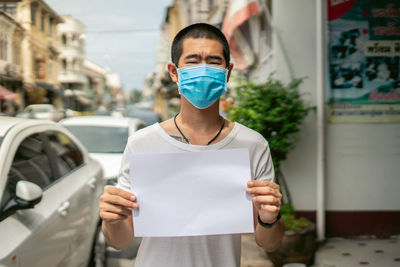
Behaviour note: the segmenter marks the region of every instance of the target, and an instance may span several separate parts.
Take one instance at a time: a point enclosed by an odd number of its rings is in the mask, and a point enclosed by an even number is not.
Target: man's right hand
[[[115,187],[110,186],[105,188],[104,193],[100,197],[100,216],[104,222],[109,223],[116,223],[125,219],[132,215],[132,209],[138,209],[138,205],[136,201],[136,196],[131,193]]]

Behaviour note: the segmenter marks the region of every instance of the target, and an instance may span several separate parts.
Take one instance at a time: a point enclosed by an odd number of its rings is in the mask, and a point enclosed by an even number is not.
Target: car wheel
[[[100,221],[97,227],[92,247],[91,256],[90,261],[88,267],[105,267],[106,265],[107,253],[107,245],[105,237],[101,229],[101,221]]]

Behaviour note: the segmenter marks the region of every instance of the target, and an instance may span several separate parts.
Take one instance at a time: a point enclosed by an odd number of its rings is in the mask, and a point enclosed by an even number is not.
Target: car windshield
[[[32,109],[26,111],[29,112],[31,111],[37,113],[46,113],[51,112],[51,110],[43,108],[36,108]]]
[[[76,125],[63,125],[70,131],[80,140],[90,153],[123,153],[125,147],[129,136],[129,132],[127,127],[114,127],[98,126]]]
[[[156,113],[150,110],[142,109],[129,109],[126,115],[128,117],[141,119],[143,121],[148,125],[149,125],[153,124],[157,122],[161,122],[161,120],[160,116]]]

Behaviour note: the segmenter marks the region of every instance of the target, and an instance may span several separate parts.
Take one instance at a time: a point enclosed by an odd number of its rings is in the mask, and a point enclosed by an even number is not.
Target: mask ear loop
[[[224,88],[225,86],[224,91],[225,94],[228,90],[227,84],[228,80],[228,76],[229,72],[228,66],[226,69],[225,67],[225,81]]]
[[[178,89],[178,90],[179,95],[183,95],[181,93],[179,82],[180,84],[179,74],[178,70],[180,69],[174,64],[175,67],[177,72],[178,81],[176,82]]]

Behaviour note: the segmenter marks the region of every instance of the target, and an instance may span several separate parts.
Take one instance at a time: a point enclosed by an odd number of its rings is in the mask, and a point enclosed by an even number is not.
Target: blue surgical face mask
[[[199,109],[204,109],[210,106],[227,90],[226,86],[228,69],[206,64],[200,64],[202,65],[197,65],[180,68],[177,69],[178,77],[178,83],[179,93],[185,97],[192,105]]]

